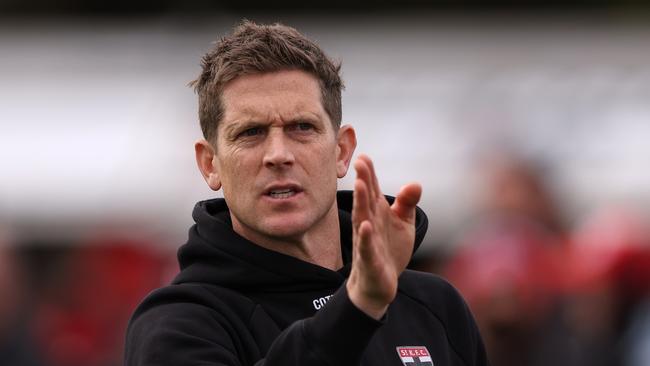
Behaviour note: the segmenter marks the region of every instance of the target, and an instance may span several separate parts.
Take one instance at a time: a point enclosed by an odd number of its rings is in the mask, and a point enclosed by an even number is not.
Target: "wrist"
[[[353,305],[370,317],[376,320],[380,320],[387,311],[389,303],[382,301],[378,301],[364,295],[363,291],[360,290],[358,282],[351,278],[346,282],[346,289],[348,293],[348,296]]]

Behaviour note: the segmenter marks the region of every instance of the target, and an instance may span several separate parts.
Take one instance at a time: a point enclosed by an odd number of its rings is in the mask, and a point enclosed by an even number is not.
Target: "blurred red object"
[[[120,364],[125,330],[130,315],[139,302],[147,293],[161,284],[169,262],[160,250],[156,250],[148,243],[116,239],[105,239],[80,246],[69,258],[69,264],[59,280],[57,288],[53,289],[37,312],[36,319],[36,333],[44,352],[45,359],[54,366],[87,366]]]
[[[589,217],[575,232],[571,249],[567,254],[567,268],[565,276],[565,285],[568,292],[576,291],[606,283],[613,282],[626,295],[637,299],[650,293],[650,231],[646,223],[642,220],[642,216],[624,208],[606,208]]]
[[[560,239],[532,221],[522,218],[510,218],[500,220],[495,218],[488,223],[477,228],[463,239],[465,243],[448,264],[445,274],[464,296],[472,308],[478,309],[498,298],[506,297],[512,301],[509,305],[510,316],[516,316],[520,311],[527,314],[537,310],[543,311],[561,273],[562,266],[558,256],[564,244]],[[512,313],[514,305],[520,310]]]

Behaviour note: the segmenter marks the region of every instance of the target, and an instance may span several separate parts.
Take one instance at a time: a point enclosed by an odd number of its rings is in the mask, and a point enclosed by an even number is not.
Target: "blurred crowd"
[[[650,230],[645,216],[628,207],[603,207],[570,225],[545,178],[545,171],[530,162],[507,155],[495,155],[481,161],[476,186],[481,188],[474,216],[467,221],[448,251],[431,250],[413,260],[412,268],[434,272],[446,277],[465,297],[479,324],[493,366],[530,365],[605,366],[614,365],[633,366],[650,365]],[[77,243],[34,245],[17,245],[6,235],[0,237],[0,363],[10,366],[109,366],[121,364],[124,333],[130,315],[140,299],[153,289],[169,281],[177,270],[174,247],[162,246],[153,238],[145,240],[105,233]]]
[[[418,268],[442,274],[463,294],[476,318],[486,345],[493,366],[535,365],[650,366],[650,233],[647,218],[628,206],[601,207],[569,226],[546,178],[545,170],[533,162],[497,154],[481,161],[477,183],[482,193],[476,203],[476,216],[465,225],[452,252],[442,260],[424,260],[419,263]]]
[[[128,320],[136,305],[151,290],[170,280],[174,270],[173,265],[174,253],[168,248],[155,247],[155,242],[108,234],[78,243],[30,243],[19,245],[0,244],[0,355],[0,366],[106,366],[121,365],[124,337]]]

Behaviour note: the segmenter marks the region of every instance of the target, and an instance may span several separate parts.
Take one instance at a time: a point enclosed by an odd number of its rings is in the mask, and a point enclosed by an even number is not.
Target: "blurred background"
[[[264,22],[280,21],[298,28],[344,64],[344,120],[357,128],[359,149],[373,157],[386,194],[394,194],[404,182],[419,181],[425,186],[422,204],[430,219],[430,231],[410,267],[446,276],[465,296],[479,324],[493,365],[650,365],[650,6],[645,1],[583,0],[554,1],[434,0],[305,2],[296,0],[262,1],[90,1],[0,0],[0,365],[105,366],[121,364],[124,333],[129,316],[141,298],[176,275],[175,251],[185,240],[194,202],[217,195],[208,189],[195,166],[192,144],[200,135],[197,116],[197,98],[187,84],[198,75],[200,58],[217,38],[243,18]],[[341,187],[351,189],[351,177],[342,180]]]

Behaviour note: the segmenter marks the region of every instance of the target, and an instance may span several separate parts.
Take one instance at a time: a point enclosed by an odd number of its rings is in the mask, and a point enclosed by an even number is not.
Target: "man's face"
[[[354,137],[351,127],[343,127],[336,132],[322,105],[319,83],[315,77],[303,71],[293,70],[242,76],[227,84],[221,96],[225,113],[219,125],[213,163],[225,198],[230,209],[234,229],[250,239],[298,237],[326,222],[325,218],[337,215],[335,199],[337,186],[337,178],[345,175],[354,146],[349,146]]]

